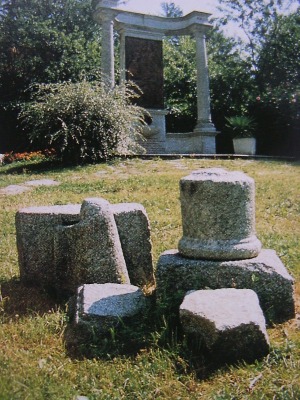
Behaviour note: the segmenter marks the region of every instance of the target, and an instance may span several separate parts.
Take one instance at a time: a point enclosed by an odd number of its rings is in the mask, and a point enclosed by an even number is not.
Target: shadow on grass
[[[0,315],[2,313],[4,322],[9,321],[12,319],[24,316],[35,315],[43,315],[50,310],[56,310],[64,304],[62,299],[58,299],[55,293],[52,293],[42,288],[30,285],[26,285],[17,279],[13,279],[13,280],[0,283]]]
[[[201,343],[188,344],[179,322],[178,313],[174,313],[166,315],[160,314],[161,310],[157,310],[154,297],[151,308],[134,322],[127,323],[123,321],[117,326],[110,329],[104,333],[99,332],[96,327],[88,324],[79,326],[71,320],[64,333],[64,337],[66,349],[68,356],[74,360],[94,359],[109,360],[120,357],[130,358],[134,360],[137,356],[140,357],[151,358],[151,362],[158,367],[168,359],[167,364],[172,364],[178,374],[193,374],[200,380],[207,379],[218,370],[227,370],[229,365],[226,360],[211,356],[205,349]]]
[[[0,175],[15,174],[23,174],[25,171],[31,173],[42,173],[46,172],[51,171],[61,170],[65,168],[70,168],[70,166],[63,166],[63,164],[58,160],[47,160],[49,161],[27,163],[29,162],[23,163],[24,162],[17,163],[17,162],[10,164],[12,165],[7,165],[0,169]]]
[[[0,175],[15,174],[23,174],[24,172],[37,174],[41,173],[60,171],[83,167],[84,166],[93,165],[96,163],[90,163],[78,164],[62,162],[60,159],[53,159],[49,160],[36,162],[15,162],[11,164],[5,165],[0,169]],[[107,162],[113,162],[114,159],[106,161],[98,161],[97,164],[103,164]]]
[[[94,359],[109,360],[119,357],[134,358],[139,355],[151,358],[153,362],[161,363],[162,357],[170,360],[178,374],[192,373],[200,380],[207,379],[218,370],[227,370],[229,365],[236,365],[244,360],[228,360],[220,358],[216,355],[209,354],[201,344],[195,340],[192,344],[188,344],[180,326],[177,315],[167,316],[160,313],[156,308],[155,298],[151,298],[151,306],[147,312],[139,317],[135,322],[128,324],[124,321],[104,334],[99,334],[96,330],[83,328],[74,323],[75,309],[75,296],[67,303],[67,298],[58,297],[56,293],[34,286],[25,285],[17,279],[0,283],[0,315],[3,323],[8,323],[23,316],[42,316],[53,310],[69,308],[69,321],[64,332],[65,349],[68,356],[73,360]]]

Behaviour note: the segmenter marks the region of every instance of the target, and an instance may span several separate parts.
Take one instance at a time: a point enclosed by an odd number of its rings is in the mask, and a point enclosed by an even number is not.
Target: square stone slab
[[[201,290],[188,292],[183,301],[180,307],[180,319],[183,330],[194,347],[197,343],[198,349],[202,348],[209,353],[212,357],[220,362],[234,362],[241,359],[252,361],[268,354],[269,350],[269,341],[266,329],[264,316],[259,304],[258,297],[254,291],[246,289],[219,289],[215,290]]]

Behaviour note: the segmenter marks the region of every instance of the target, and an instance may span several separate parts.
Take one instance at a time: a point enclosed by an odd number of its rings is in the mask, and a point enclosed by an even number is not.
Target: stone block
[[[148,304],[146,298],[142,292],[138,287],[131,285],[106,283],[108,284],[86,284],[79,287],[77,292],[75,316],[75,325],[80,328],[82,333],[88,333],[92,331],[101,334],[109,333],[110,329],[118,326],[121,322],[130,323],[136,321],[139,315],[144,312]]]
[[[80,205],[54,205],[56,206],[34,207],[23,208],[16,213],[16,235],[20,273],[21,278],[24,282],[28,282],[42,284],[46,286],[55,284],[55,266],[53,260],[54,244],[53,239],[55,230],[58,225],[68,225],[77,223],[79,221]]]
[[[111,278],[115,283],[132,281],[136,286],[154,285],[154,280],[149,221],[145,209],[140,204],[130,203],[112,205],[100,199],[94,199],[92,203],[102,202],[103,209],[102,222],[107,221],[107,229],[102,230],[100,221],[96,222],[97,206],[92,213],[86,211],[89,200],[85,201],[84,206],[79,205],[66,205],[23,208],[16,213],[16,229],[21,279],[25,282],[31,282],[36,284],[74,291],[79,284],[91,282],[95,275],[96,264],[106,264],[104,253],[110,254],[111,261],[106,266],[106,278],[103,271],[99,273],[95,283],[105,283]],[[82,281],[84,275],[89,280],[86,282]],[[116,264],[111,269],[111,263]],[[96,263],[92,268],[92,262]],[[115,262],[111,260],[116,257]],[[113,273],[117,273],[117,277]]]
[[[159,301],[171,306],[178,307],[182,301],[186,292],[192,290],[231,288],[244,289],[251,289],[257,293],[260,303],[262,309],[268,322],[279,322],[287,320],[295,316],[295,312],[293,279],[289,274],[274,250],[262,250],[258,257],[246,260],[226,261],[204,260],[187,259],[181,256],[177,250],[171,250],[163,253],[160,257],[158,261],[156,273],[157,295]]]
[[[128,272],[131,284],[138,286],[152,285],[155,283],[154,278],[152,255],[152,247],[150,235],[150,224],[145,210],[142,205],[134,203],[123,203],[110,206],[116,222],[119,235]]]
[[[239,259],[248,259],[257,256],[261,249],[261,244],[255,234],[255,195],[254,180],[241,172],[213,168],[195,171],[180,181],[180,193],[182,217],[183,234],[178,246],[179,252],[186,257],[200,259],[230,260]]]
[[[183,331],[187,336],[188,341],[195,350],[207,352],[217,361],[222,363],[227,362],[234,362],[240,360],[253,361],[267,355],[269,351],[269,341],[266,329],[264,316],[259,304],[258,297],[254,291],[245,289],[220,289],[216,290],[206,290],[192,291],[187,293],[180,307],[180,320]]]
[[[56,267],[57,285],[72,291],[84,283],[120,283],[129,284],[130,282],[123,254],[116,224],[109,202],[99,198],[84,199],[80,213],[80,221],[76,224],[69,226],[57,226],[54,238],[54,262]]]

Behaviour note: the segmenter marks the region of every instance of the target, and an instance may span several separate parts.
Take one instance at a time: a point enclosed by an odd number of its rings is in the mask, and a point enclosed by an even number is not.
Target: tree
[[[183,13],[182,9],[173,2],[162,2],[161,5],[163,12],[163,16],[170,18],[171,17],[180,17],[184,14]]]
[[[268,34],[265,38],[259,54],[258,61],[257,83],[258,93],[257,100],[251,105],[251,111],[254,115],[259,123],[259,136],[261,143],[261,148],[264,153],[283,154],[288,154],[296,156],[300,156],[300,139],[299,135],[300,127],[299,99],[300,91],[300,7],[296,12],[285,16],[281,16],[275,21]]]
[[[227,38],[217,26],[208,33],[207,40],[207,47],[209,64],[211,97],[212,119],[218,130],[224,130],[226,122],[226,117],[245,114],[254,83],[250,73],[251,64],[240,56],[239,43],[232,38]],[[167,101],[167,106],[171,112],[167,119],[168,125],[168,130],[174,132],[191,131],[195,126],[197,118],[197,88],[196,51],[194,39],[188,36],[179,37],[178,43],[167,40],[164,43],[165,71],[165,93]]]
[[[99,51],[98,38],[99,30],[92,20],[92,10],[88,0],[2,0],[0,7],[0,94],[1,101],[11,101],[23,96],[24,91],[32,82],[53,82],[71,79],[78,79],[83,70],[88,71],[94,68],[99,62]]]
[[[28,99],[27,87],[33,83],[45,83],[71,80],[75,81],[79,79],[82,73],[98,68],[100,60],[99,27],[92,19],[92,7],[89,0],[0,0],[0,123],[1,135],[0,152],[27,147],[27,143],[18,132],[16,119],[18,111],[15,107],[15,103]]]
[[[179,38],[176,42],[169,40],[164,40],[164,62],[165,66],[164,71],[164,88],[167,108],[171,111],[167,118],[167,130],[170,132],[179,132],[190,131],[195,127],[197,116],[197,89],[196,64],[195,53],[196,55],[195,43],[190,37],[186,36]]]
[[[270,28],[269,32],[265,37],[258,58],[258,85],[263,90],[284,90],[294,92],[296,87],[300,85],[300,9],[300,7],[296,12],[286,16],[282,15],[278,18]]]
[[[241,55],[240,46],[240,42],[232,38],[226,37],[216,23],[216,25],[208,35],[207,42],[210,77],[212,118],[218,130],[223,132],[226,131],[226,117],[230,117],[238,115],[246,115],[250,99],[253,97],[253,90],[255,83],[251,73],[251,63]]]
[[[246,38],[246,44],[245,48],[251,58],[254,71],[257,70],[257,60],[260,49],[266,35],[270,32],[271,28],[277,20],[281,14],[290,10],[291,6],[298,4],[298,0],[219,0],[220,5],[219,9],[224,16],[220,21],[220,22],[225,25],[232,21],[241,28]]]

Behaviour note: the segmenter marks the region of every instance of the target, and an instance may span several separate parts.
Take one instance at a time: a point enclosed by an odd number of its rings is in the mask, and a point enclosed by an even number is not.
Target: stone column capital
[[[106,8],[102,8],[101,11],[101,13],[99,13],[99,19],[102,24],[106,22],[109,22],[114,23],[114,20],[116,16],[118,13],[117,11],[112,9]]]
[[[206,35],[207,31],[211,28],[209,26],[199,25],[194,25],[191,29],[191,33],[194,38],[197,39],[206,39]]]

